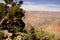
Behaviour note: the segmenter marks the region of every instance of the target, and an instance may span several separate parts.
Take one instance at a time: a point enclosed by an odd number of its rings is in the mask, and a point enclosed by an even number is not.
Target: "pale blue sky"
[[[60,6],[60,0],[24,0],[22,1],[27,1],[34,2],[36,4],[57,4],[58,5],[59,4]]]
[[[60,13],[60,0],[23,0],[24,4],[22,6],[23,9],[26,10],[39,11],[59,11]],[[4,2],[1,0],[0,0],[0,2]],[[20,0],[15,0],[18,2]]]
[[[38,11],[56,11],[60,12],[60,0],[23,0],[24,2],[23,8],[26,10],[32,10],[35,11],[33,10]]]

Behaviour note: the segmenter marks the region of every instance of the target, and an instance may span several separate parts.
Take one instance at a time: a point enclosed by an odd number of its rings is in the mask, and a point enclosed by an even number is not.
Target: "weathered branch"
[[[9,12],[0,22],[0,28],[2,24],[5,19],[9,19],[8,18]]]

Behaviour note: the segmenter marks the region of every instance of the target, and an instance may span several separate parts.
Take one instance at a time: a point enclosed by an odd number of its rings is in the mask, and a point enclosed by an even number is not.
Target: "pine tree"
[[[3,0],[6,2],[4,3],[0,3],[0,30],[7,30],[12,33],[14,34],[15,33],[19,32],[23,32],[25,25],[25,24],[22,19],[24,16],[25,11],[21,8],[20,9],[21,5],[22,3],[23,5],[23,1],[21,0],[18,2],[18,5],[15,1],[14,3],[13,0]],[[11,6],[8,6],[9,3]]]

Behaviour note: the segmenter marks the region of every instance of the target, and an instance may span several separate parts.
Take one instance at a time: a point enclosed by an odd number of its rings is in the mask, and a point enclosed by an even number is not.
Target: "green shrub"
[[[35,30],[32,26],[31,30],[28,31],[26,35],[25,33],[24,40],[55,40],[55,35],[53,34],[48,33],[48,32],[41,29],[39,30]]]
[[[48,33],[48,32],[41,29],[39,30],[37,30],[35,31],[37,39],[46,40],[50,40],[55,39],[55,35],[53,34]]]

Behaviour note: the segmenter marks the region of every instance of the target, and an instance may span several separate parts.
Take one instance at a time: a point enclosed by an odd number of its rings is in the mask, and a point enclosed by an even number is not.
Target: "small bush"
[[[41,29],[39,30],[35,30],[34,28],[30,28],[32,29],[28,31],[26,35],[25,33],[24,40],[55,40],[55,35],[53,34],[48,33],[48,32]]]

